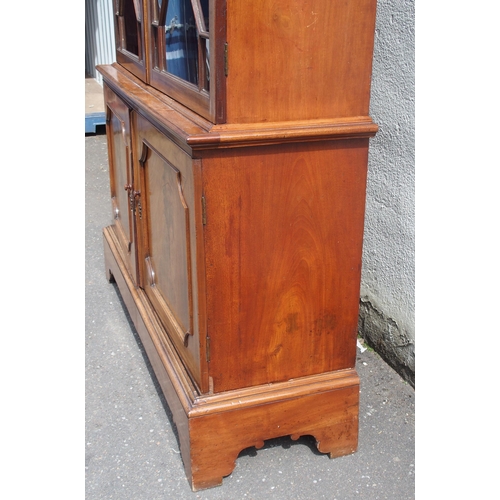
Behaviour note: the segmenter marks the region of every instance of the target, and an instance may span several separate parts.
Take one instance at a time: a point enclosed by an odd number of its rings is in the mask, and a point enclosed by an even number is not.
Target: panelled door
[[[134,115],[137,133],[136,185],[140,193],[136,201],[136,215],[139,243],[138,255],[140,271],[140,283],[158,314],[178,352],[199,385],[201,385],[201,378],[197,296],[195,227],[193,159],[169,140],[140,115]]]
[[[114,222],[115,232],[121,245],[125,262],[133,280],[137,281],[136,251],[135,244],[135,228],[133,215],[135,191],[133,187],[134,183],[132,166],[133,162],[131,143],[130,116],[130,108],[104,84],[104,93],[106,105],[107,136],[110,172],[110,183],[112,207]]]

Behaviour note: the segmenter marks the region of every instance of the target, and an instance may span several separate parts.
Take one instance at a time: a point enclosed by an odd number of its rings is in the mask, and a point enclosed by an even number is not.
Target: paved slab
[[[372,350],[358,351],[357,369],[361,379],[359,447],[355,454],[331,460],[325,455],[318,453],[312,438],[304,437],[295,442],[288,437],[267,441],[262,450],[248,449],[239,454],[233,474],[224,479],[223,486],[193,493],[185,476],[175,429],[170,413],[133,325],[125,311],[115,286],[106,282],[103,259],[102,228],[111,223],[106,139],[104,135],[86,135],[86,463],[86,499],[158,500],[163,499],[266,499],[301,500],[328,499],[411,500],[415,498],[415,468],[414,453],[415,431],[415,396],[413,388],[406,383]]]
[[[103,93],[103,89],[101,85],[93,78],[85,78],[85,114],[99,113],[104,112],[105,108],[104,103]]]

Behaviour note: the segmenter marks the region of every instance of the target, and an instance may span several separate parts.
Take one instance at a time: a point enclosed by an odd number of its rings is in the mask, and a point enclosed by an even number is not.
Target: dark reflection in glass
[[[208,0],[200,0],[201,8],[202,8],[203,16],[205,21],[205,25],[207,30],[209,29],[209,17]]]
[[[124,28],[125,34],[124,47],[127,51],[132,53],[136,55],[136,56],[140,56],[139,49],[139,33],[140,27],[137,19],[136,14],[132,0],[125,0],[123,10],[124,24],[125,24]]]
[[[165,27],[166,37],[166,64],[168,72],[196,85],[198,84],[198,39],[195,19],[193,9],[190,0],[169,0],[166,17]]]
[[[202,44],[203,58],[205,65],[203,71],[201,74],[201,78],[203,82],[203,88],[208,91],[210,87],[210,72],[209,49],[209,39],[201,39]]]
[[[165,22],[166,69],[169,73],[208,90],[209,84],[209,66],[208,61],[209,57],[208,42],[209,10],[209,0],[168,0]],[[162,0],[158,0],[161,9]]]

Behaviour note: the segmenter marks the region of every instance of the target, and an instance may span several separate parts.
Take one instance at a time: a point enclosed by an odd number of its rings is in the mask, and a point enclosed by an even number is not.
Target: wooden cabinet
[[[175,418],[186,474],[194,491],[217,485],[233,470],[238,453],[249,446],[261,447],[265,440],[281,436],[314,435],[320,451],[334,457],[354,452],[357,448],[359,384],[355,363],[365,195],[369,139],[378,130],[368,114],[376,0],[324,0],[239,2],[232,0],[116,0],[117,63],[98,67],[104,79],[110,171],[112,225],[104,229],[105,263],[109,279],[115,279]]]

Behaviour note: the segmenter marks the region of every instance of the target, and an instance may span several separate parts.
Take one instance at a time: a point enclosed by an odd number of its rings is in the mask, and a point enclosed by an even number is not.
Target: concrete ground
[[[103,96],[102,87],[95,79],[90,77],[85,77],[85,113],[88,114],[104,112],[104,101]]]
[[[135,330],[125,310],[115,285],[107,282],[104,271],[102,229],[111,223],[106,139],[105,134],[85,136],[86,156],[86,398],[86,499],[158,500],[163,499],[275,499],[298,500],[328,499],[333,500],[365,499],[410,500],[415,498],[415,390],[400,378],[375,352],[358,350],[357,367],[361,383],[358,451],[352,455],[331,460],[317,451],[312,438],[304,437],[295,442],[288,437],[267,441],[262,449],[246,449],[239,455],[233,473],[224,479],[222,486],[198,492],[192,492],[185,476],[175,429],[170,412]]]

